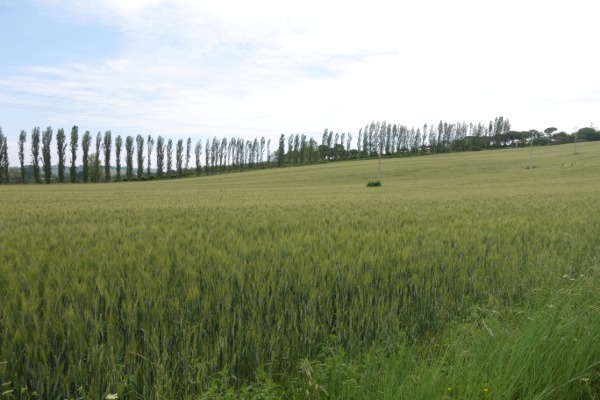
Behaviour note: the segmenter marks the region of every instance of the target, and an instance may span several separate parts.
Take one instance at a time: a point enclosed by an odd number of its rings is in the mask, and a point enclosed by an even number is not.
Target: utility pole
[[[577,134],[578,128],[576,125],[574,128],[575,132],[574,133],[574,151],[573,155],[576,156],[577,154],[576,146],[577,142]]]

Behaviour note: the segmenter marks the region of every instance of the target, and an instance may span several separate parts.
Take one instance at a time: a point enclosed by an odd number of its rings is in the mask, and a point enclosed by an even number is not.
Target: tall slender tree
[[[186,175],[187,175],[189,167],[189,163],[191,155],[191,138],[188,138],[187,140],[186,153],[185,169]]]
[[[151,156],[154,144],[155,143],[153,138],[149,135],[148,134],[147,143],[147,177],[150,178],[151,168]]]
[[[75,183],[77,179],[77,172],[76,159],[78,143],[78,126],[73,126],[71,132],[70,145],[71,155],[70,178],[70,183]]]
[[[166,165],[167,169],[167,176],[171,178],[172,160],[173,148],[173,144],[172,139],[168,139],[167,146],[167,161]]]
[[[160,178],[159,179],[163,177],[164,165],[164,155],[165,149],[164,140],[162,136],[158,136],[156,143],[156,148],[157,170],[157,178]]]
[[[67,145],[66,136],[63,128],[59,128],[57,132],[56,138],[57,142],[58,166],[58,180],[60,183],[64,183],[65,173],[65,169],[66,151]]]
[[[210,152],[210,140],[208,139],[206,140],[205,149],[205,174],[207,175],[209,174],[209,170]]]
[[[115,139],[115,150],[116,172],[116,181],[120,181],[121,179],[121,155],[123,143],[122,138],[119,134]]]
[[[34,180],[37,183],[41,183],[41,170],[40,163],[41,159],[40,154],[40,144],[41,136],[39,127],[34,127],[31,134],[31,138],[32,146],[31,144],[32,165]]]
[[[27,138],[27,134],[25,130],[21,130],[21,132],[19,136],[19,140],[18,144],[19,148],[20,173],[21,177],[21,182],[24,183],[26,182],[25,158],[24,147]]]
[[[279,141],[278,152],[277,157],[278,155],[278,165],[280,168],[283,164],[285,155],[285,135],[281,134]]]
[[[51,127],[47,127],[42,136],[42,156],[43,160],[44,182],[48,185],[51,181],[52,174],[51,157],[51,144],[53,136],[53,131]]]
[[[89,152],[91,144],[92,138],[90,131],[86,131],[82,137],[82,156],[83,172],[82,170],[83,176],[83,182],[86,183],[90,180],[91,176],[90,175]]]
[[[201,139],[199,139],[195,146],[195,157],[196,167],[195,172],[196,176],[199,176],[201,172],[201,164],[200,159],[201,161],[202,147],[202,143]]]
[[[133,176],[133,160],[134,144],[134,140],[132,136],[127,136],[125,144],[126,154],[126,178],[127,180],[131,180]]]
[[[100,154],[102,143],[102,133],[99,131],[96,136],[95,149],[95,153],[92,158],[92,181],[96,183],[100,181],[102,172],[100,166]]]
[[[8,169],[9,165],[8,150],[7,138],[2,131],[2,127],[0,127],[0,183],[9,183],[10,179]]]
[[[104,160],[105,178],[106,182],[111,182],[111,166],[110,162],[112,147],[112,138],[111,131],[106,131],[104,137],[103,143],[104,155]]]
[[[182,176],[183,168],[183,141],[184,140],[180,139],[177,141],[176,150],[176,162],[177,176],[180,177]]]
[[[137,152],[137,178],[141,180],[143,176],[144,166],[144,159],[145,159],[143,154],[144,148],[144,139],[142,135],[138,134],[136,138]]]

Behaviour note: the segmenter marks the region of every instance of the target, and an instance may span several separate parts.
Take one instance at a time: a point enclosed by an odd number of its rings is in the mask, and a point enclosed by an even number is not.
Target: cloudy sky
[[[11,164],[16,165],[17,136],[22,129],[29,133],[34,126],[64,128],[68,133],[73,125],[92,132],[111,130],[114,135],[161,135],[173,138],[262,137],[277,139],[281,133],[306,133],[319,139],[324,129],[356,134],[361,126],[376,120],[415,126],[443,121],[486,122],[501,115],[510,119],[514,130],[544,129],[550,125],[571,133],[576,128],[600,123],[600,54],[598,50],[599,20],[595,3],[589,0],[474,0],[368,1],[308,0],[298,1],[242,0],[0,0],[0,125],[9,140]]]

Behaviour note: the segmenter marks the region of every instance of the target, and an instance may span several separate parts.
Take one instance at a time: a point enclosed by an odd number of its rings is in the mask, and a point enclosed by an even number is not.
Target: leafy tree
[[[43,132],[42,137],[42,155],[43,159],[44,181],[48,185],[51,181],[52,172],[51,167],[51,144],[53,136],[53,132],[51,127],[47,127],[47,129]]]
[[[346,150],[349,156],[351,149],[352,133],[349,132],[347,135]]]
[[[196,144],[195,148],[195,152],[196,170],[195,169],[196,176],[199,176],[201,172],[201,167],[200,162],[202,151],[202,142],[200,138]]]
[[[280,167],[283,165],[285,153],[285,135],[281,134],[279,141],[278,154],[278,166]]]
[[[600,131],[599,131],[592,127],[586,127],[579,129],[576,133],[576,137],[578,141],[580,140],[595,141],[600,140]]]
[[[26,182],[25,158],[24,149],[24,145],[26,141],[27,137],[27,134],[25,130],[21,130],[21,132],[19,136],[19,143],[18,141],[19,151],[20,170],[21,178],[21,182],[24,183]]]
[[[0,183],[9,183],[9,175],[8,170],[9,164],[7,140],[6,136],[2,133],[2,129],[0,126]]]
[[[220,171],[224,171],[224,166],[227,162],[226,157],[227,141],[228,142],[226,137],[224,137],[221,141],[219,156]]]
[[[185,166],[186,174],[187,174],[189,167],[189,163],[191,155],[191,138],[188,138],[187,140],[186,153],[186,159]]]
[[[111,180],[111,168],[110,161],[112,146],[112,140],[111,131],[106,131],[104,137],[103,146],[104,152],[105,174],[105,180],[110,183]]]
[[[131,180],[133,176],[133,159],[134,145],[134,141],[133,137],[129,136],[127,136],[125,144],[126,154],[126,178],[127,180]]]
[[[144,137],[138,134],[136,138],[137,152],[137,178],[141,180],[143,176],[144,166],[144,158],[143,154],[144,146]]]
[[[40,160],[41,162],[40,153],[40,138],[41,140],[40,131],[40,127],[35,127],[32,131],[31,136],[31,140],[32,144],[31,148],[32,160],[32,166],[35,183],[41,183],[41,179]]]
[[[90,132],[86,131],[82,138],[82,146],[83,178],[83,182],[86,183],[90,180],[90,176],[89,151],[90,149],[92,138]]]
[[[116,181],[120,181],[121,179],[121,155],[123,143],[122,144],[122,139],[120,135],[118,135],[115,139],[115,148],[116,170]]]
[[[147,143],[147,175],[148,179],[150,177],[151,161],[151,156],[154,144],[155,143],[153,138],[149,135],[148,134]]]
[[[164,155],[165,149],[164,140],[162,136],[158,136],[156,144],[156,149],[157,155],[156,153],[157,165],[157,176],[159,179],[163,177],[164,165]]]
[[[176,150],[176,164],[177,174],[180,178],[182,176],[183,164],[183,140],[181,139],[177,141]]]
[[[60,183],[64,183],[65,171],[65,163],[67,142],[66,141],[66,136],[63,128],[59,128],[57,132],[56,138],[57,142],[58,164],[58,180]]]
[[[99,130],[96,137],[96,145],[95,147],[96,151],[92,158],[92,163],[91,161],[92,169],[92,181],[96,183],[100,181],[101,177],[100,158],[100,152],[102,144],[102,134]]]
[[[171,175],[172,160],[173,146],[172,139],[169,139],[167,143],[167,176],[170,177]]]
[[[264,156],[266,140],[265,139],[263,135],[260,140],[259,158],[259,162],[262,163],[264,162]]]
[[[209,165],[210,155],[209,139],[206,140],[205,151],[205,174],[208,175],[209,173]]]
[[[77,178],[76,156],[78,144],[78,126],[73,126],[71,133],[70,144],[71,155],[70,178],[70,183],[75,183]]]

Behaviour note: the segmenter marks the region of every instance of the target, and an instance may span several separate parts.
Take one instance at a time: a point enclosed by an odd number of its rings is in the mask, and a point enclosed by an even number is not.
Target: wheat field
[[[362,160],[173,180],[89,185],[13,185],[0,187],[0,380],[4,398],[100,398],[116,392],[122,398],[200,398],[216,375],[225,369],[238,386],[254,381],[261,370],[275,376],[296,371],[303,361],[317,358],[328,347],[341,348],[346,354],[366,354],[371,348],[400,342],[417,343],[440,334],[448,324],[462,321],[474,307],[493,304],[500,308],[516,307],[526,301],[532,289],[555,277],[576,276],[599,262],[600,239],[600,143],[578,143],[578,156],[569,145],[533,148],[533,168],[529,168],[530,148],[382,159],[382,187],[370,188],[365,183],[377,177],[377,160]]]

